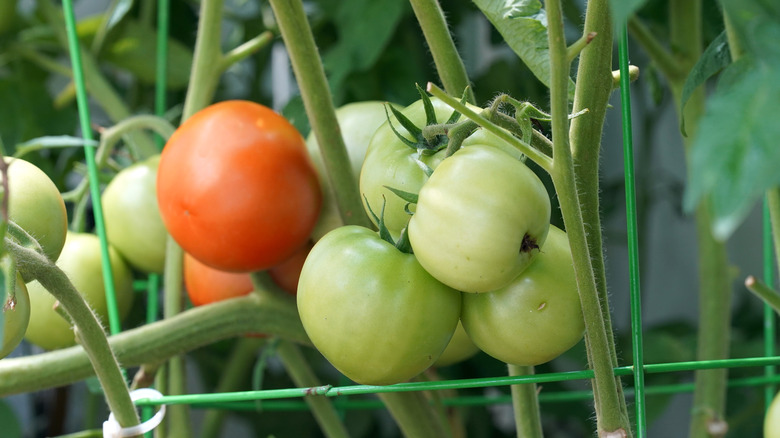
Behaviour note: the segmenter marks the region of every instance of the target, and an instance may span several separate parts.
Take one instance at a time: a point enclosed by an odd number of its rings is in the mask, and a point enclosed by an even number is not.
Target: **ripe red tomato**
[[[303,137],[285,118],[266,107],[252,102],[235,100],[217,103],[202,110],[185,121],[170,138],[162,152],[158,170],[157,195],[163,221],[172,237],[185,251],[202,262],[221,270],[240,272],[264,270],[288,258],[308,240],[319,213],[322,195],[317,176],[308,154]]]

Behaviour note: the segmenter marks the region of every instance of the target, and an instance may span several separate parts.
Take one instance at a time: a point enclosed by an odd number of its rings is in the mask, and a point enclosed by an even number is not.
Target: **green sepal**
[[[402,136],[395,128],[390,121],[390,125],[394,133],[406,144],[414,148],[418,148],[420,143],[423,142],[422,130],[418,127],[402,113],[392,106],[389,106],[390,110],[402,126],[414,137],[415,141],[410,140]],[[388,119],[389,121],[389,114]]]
[[[365,203],[369,213],[374,220],[378,225],[378,231],[380,238],[393,245],[395,245],[395,242],[385,223],[384,219],[384,215],[386,200],[383,194],[383,199],[382,208],[379,216],[374,212],[364,194]]]
[[[418,195],[414,193],[408,192],[385,185],[384,187],[392,192],[402,199],[412,204],[416,204],[418,201]]]
[[[410,242],[408,235],[408,227],[404,227],[401,232],[398,240],[395,245],[398,250],[404,253],[409,254],[413,254],[413,249]]]
[[[446,122],[446,124],[453,124],[457,122],[461,115],[461,113],[456,110],[455,109]],[[468,102],[467,95],[468,97],[468,91],[469,87],[467,86],[464,90],[463,94],[461,98],[460,103],[465,106]]]
[[[419,85],[420,84],[415,84],[422,101],[426,116],[426,126],[438,123],[436,116],[435,110],[429,96]]]

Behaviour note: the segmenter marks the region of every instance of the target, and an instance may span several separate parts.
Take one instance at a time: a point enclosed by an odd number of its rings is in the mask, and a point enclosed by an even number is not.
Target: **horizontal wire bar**
[[[385,386],[357,385],[334,387],[329,385],[306,388],[293,388],[206,394],[193,394],[169,396],[153,399],[139,399],[135,404],[140,406],[170,404],[183,404],[198,405],[210,403],[218,403],[296,398],[311,395],[321,395],[329,397],[336,397],[346,395],[361,395],[381,393],[431,390],[464,389],[530,383],[538,383],[583,380],[593,378],[592,370],[580,370],[519,376],[503,376],[499,377],[403,383]],[[650,364],[644,364],[643,369],[646,374],[693,371],[704,369],[754,367],[780,364],[780,356],[773,357],[760,357]],[[616,376],[632,375],[634,366],[624,366],[613,369]]]

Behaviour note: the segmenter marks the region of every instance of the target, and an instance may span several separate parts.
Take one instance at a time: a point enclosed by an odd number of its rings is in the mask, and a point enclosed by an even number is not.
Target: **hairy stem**
[[[451,95],[457,96],[461,95],[466,91],[466,98],[469,103],[475,103],[475,97],[468,78],[465,67],[458,53],[448,28],[446,20],[438,0],[410,0],[417,20],[420,25],[434,60],[438,74],[446,91]]]
[[[313,132],[318,142],[327,174],[332,186],[343,223],[349,225],[359,225],[371,228],[371,223],[364,211],[362,201],[335,113],[331,95],[312,31],[307,20],[301,0],[271,0],[270,3],[275,15],[292,64],[306,112]]]
[[[129,427],[139,424],[139,419],[117,360],[106,338],[106,334],[97,317],[63,271],[44,256],[32,250],[23,247],[6,238],[5,246],[8,251],[12,252],[17,261],[17,267],[25,278],[35,279],[54,296],[73,321],[86,359],[86,365],[92,369],[98,378],[103,389],[108,406],[122,427]],[[23,373],[23,370],[10,368],[14,375]],[[49,373],[50,369],[44,368],[38,379]],[[56,368],[57,364],[50,364]]]

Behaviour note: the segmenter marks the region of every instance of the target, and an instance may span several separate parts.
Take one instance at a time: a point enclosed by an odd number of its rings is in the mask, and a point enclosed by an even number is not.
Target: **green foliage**
[[[738,43],[744,53],[724,70],[719,79],[717,89],[707,102],[707,107],[694,140],[690,174],[685,196],[685,207],[689,212],[705,197],[709,197],[714,216],[713,231],[718,238],[727,239],[766,190],[780,183],[780,173],[777,169],[780,156],[777,140],[780,136],[780,126],[768,119],[780,111],[780,50],[776,43],[780,38],[780,11],[777,6],[758,0],[741,2],[725,2],[726,9],[733,18],[733,24]]]

